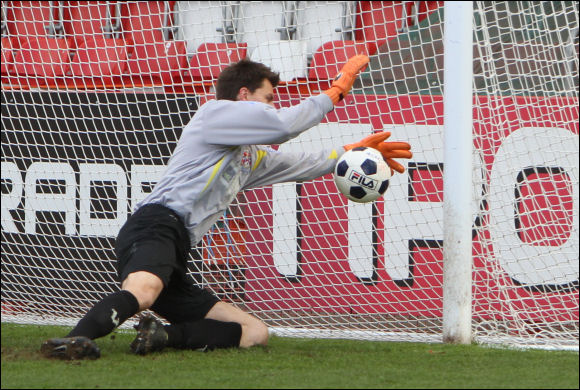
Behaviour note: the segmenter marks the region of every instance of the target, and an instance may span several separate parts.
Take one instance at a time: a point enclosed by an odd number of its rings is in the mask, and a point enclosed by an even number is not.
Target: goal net
[[[442,1],[314,1],[248,2],[170,1],[62,2],[2,1],[2,96],[1,219],[2,225],[1,306],[2,322],[73,325],[98,300],[118,289],[113,246],[119,228],[160,177],[183,129],[202,104],[214,98],[215,80],[224,67],[245,57],[264,63],[281,74],[275,105],[285,108],[327,88],[348,57],[364,52],[372,59],[349,95],[317,127],[282,145],[279,150],[313,150],[330,145],[338,147],[378,131],[392,131],[391,140],[410,142],[414,155],[403,174],[395,174],[384,197],[368,205],[350,202],[337,191],[332,175],[302,183],[286,183],[244,191],[191,252],[190,271],[199,284],[264,320],[276,335],[384,340],[441,341],[443,288],[443,165],[444,9]],[[576,2],[525,2],[475,2],[473,17],[473,199],[472,332],[475,342],[578,350],[579,275],[578,11]]]

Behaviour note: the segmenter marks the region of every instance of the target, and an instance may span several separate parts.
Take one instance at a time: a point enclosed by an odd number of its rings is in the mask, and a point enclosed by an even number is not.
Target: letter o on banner
[[[578,183],[579,171],[579,136],[565,129],[557,128],[526,127],[517,130],[509,135],[503,142],[496,153],[492,169],[489,188],[489,229],[495,257],[502,268],[515,282],[530,287],[544,288],[550,286],[557,289],[578,281],[579,268],[578,257],[579,249],[578,245],[579,195]],[[571,179],[571,183],[573,219],[570,237],[558,246],[534,245],[522,241],[518,233],[518,229],[514,220],[517,216],[515,189],[518,184],[518,177],[525,170],[534,169],[534,167],[556,167]]]

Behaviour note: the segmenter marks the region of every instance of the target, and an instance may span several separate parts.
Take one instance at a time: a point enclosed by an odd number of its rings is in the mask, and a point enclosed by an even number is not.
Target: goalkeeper
[[[366,55],[356,55],[348,61],[327,91],[288,108],[276,109],[273,102],[275,89],[280,77],[263,64],[245,60],[231,65],[220,74],[217,82],[216,99],[205,103],[186,126],[162,177],[145,200],[136,205],[135,211],[120,230],[115,246],[121,290],[106,297],[92,307],[66,337],[50,339],[42,344],[41,351],[45,356],[67,359],[97,358],[101,353],[94,340],[110,333],[129,318],[148,308],[168,321],[170,325],[164,325],[151,315],[143,316],[136,327],[137,335],[130,347],[135,354],[143,354],[169,347],[184,349],[207,349],[267,345],[269,329],[262,321],[231,304],[221,301],[210,292],[199,287],[188,273],[186,264],[191,245],[199,242],[241,190],[283,182],[311,180],[333,171],[336,161],[345,151],[358,146],[369,146],[380,150],[392,169],[403,173],[404,167],[392,158],[411,158],[410,145],[403,142],[384,142],[390,133],[378,133],[342,148],[300,153],[283,153],[262,145],[281,144],[318,124],[329,111],[348,94],[358,74],[370,61]]]

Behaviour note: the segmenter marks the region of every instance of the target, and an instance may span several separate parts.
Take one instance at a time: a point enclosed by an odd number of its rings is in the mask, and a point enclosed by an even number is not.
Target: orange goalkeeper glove
[[[369,136],[356,143],[345,145],[344,148],[347,151],[357,147],[368,147],[373,148],[379,151],[391,169],[401,173],[405,172],[405,168],[401,164],[394,160],[394,158],[412,158],[411,145],[405,142],[383,142],[392,134],[389,132],[380,132]]]
[[[363,70],[370,60],[369,57],[363,54],[359,54],[350,58],[335,78],[330,88],[323,92],[330,97],[335,105],[340,101],[348,94],[354,83],[359,72]]]

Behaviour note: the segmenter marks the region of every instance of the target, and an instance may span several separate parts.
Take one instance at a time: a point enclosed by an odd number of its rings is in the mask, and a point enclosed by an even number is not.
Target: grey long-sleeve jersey
[[[241,190],[282,182],[310,180],[331,172],[343,152],[343,148],[300,153],[279,152],[265,145],[281,144],[297,136],[304,131],[318,124],[333,107],[332,101],[324,93],[304,100],[300,104],[278,110],[264,103],[243,101],[213,100],[204,104],[186,126],[165,171],[151,193],[141,202],[136,205],[136,209],[146,204],[157,203],[170,208],[180,215],[189,231],[192,244],[199,242],[203,236],[220,217]]]

